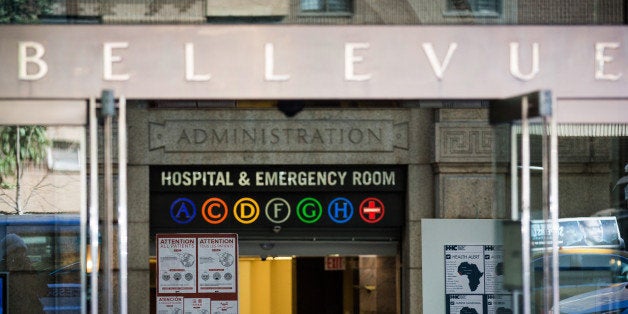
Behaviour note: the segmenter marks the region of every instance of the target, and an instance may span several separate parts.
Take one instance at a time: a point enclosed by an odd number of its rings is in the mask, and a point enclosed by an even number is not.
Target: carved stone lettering
[[[349,121],[335,120],[287,122],[280,120],[264,120],[255,122],[238,120],[166,120],[159,123],[149,122],[149,150],[156,150],[161,149],[167,152],[260,152],[281,151],[288,152],[311,151],[331,152],[352,151],[391,151],[395,148],[407,148],[407,125],[394,125],[392,120],[355,120]]]

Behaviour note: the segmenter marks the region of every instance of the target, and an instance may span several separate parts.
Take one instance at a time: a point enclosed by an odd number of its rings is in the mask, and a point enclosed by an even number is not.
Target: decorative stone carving
[[[261,120],[257,121],[239,120],[199,120],[169,119],[159,123],[149,121],[149,150],[162,149],[166,152],[186,152],[191,153],[214,152],[274,152],[278,151],[289,152],[309,151],[330,152],[371,152],[376,151],[391,152],[395,148],[408,149],[408,123],[394,124],[392,120],[301,120],[297,123],[287,120]]]
[[[490,126],[485,124],[471,123],[460,123],[450,124],[438,123],[436,126],[437,130],[436,147],[436,162],[491,162],[492,158],[494,141],[493,131]]]

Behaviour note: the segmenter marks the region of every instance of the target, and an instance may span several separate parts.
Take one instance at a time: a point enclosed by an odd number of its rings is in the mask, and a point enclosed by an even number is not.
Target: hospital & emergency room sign
[[[398,227],[403,224],[405,208],[406,170],[403,166],[370,166],[363,165],[341,166],[333,165],[317,166],[202,166],[155,166],[150,168],[151,214],[151,227],[157,229],[194,229],[210,230],[224,228],[248,228],[278,226],[306,228],[341,228]]]

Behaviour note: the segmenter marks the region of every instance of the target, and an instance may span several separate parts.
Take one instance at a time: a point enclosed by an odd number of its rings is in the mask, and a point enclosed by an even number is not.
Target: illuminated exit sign
[[[345,270],[346,266],[346,261],[344,257],[338,256],[327,256],[324,258],[325,270],[328,271]]]

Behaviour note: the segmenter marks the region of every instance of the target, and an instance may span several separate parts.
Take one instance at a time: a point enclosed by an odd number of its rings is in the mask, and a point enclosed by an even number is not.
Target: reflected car
[[[570,312],[562,309],[563,302],[573,302],[573,298],[590,298],[589,293],[596,294],[605,289],[628,283],[628,253],[620,250],[596,248],[573,248],[571,249],[561,249],[559,253],[559,298],[561,306],[560,313],[607,313],[605,312]],[[543,299],[543,267],[544,259],[542,255],[536,257],[533,261],[532,271],[535,308],[539,309],[534,313],[542,313],[541,306]],[[627,298],[617,301],[628,303],[628,294],[624,294]],[[623,313],[621,312],[607,312],[610,313]]]
[[[12,248],[16,243],[25,249],[26,258],[22,264],[28,264],[34,275],[28,277],[28,289],[22,281],[30,272],[15,272],[4,264],[0,263],[0,271],[9,272],[9,301],[18,312],[27,312],[22,308],[16,308],[22,305],[32,307],[36,306],[34,299],[36,295],[44,313],[80,313],[81,307],[80,226],[80,216],[75,214],[43,214],[39,215],[0,215],[0,239],[11,242]],[[23,297],[18,297],[25,291],[31,294],[33,299],[31,304],[26,304]],[[4,255],[3,249],[8,252],[7,247],[1,247],[0,252]],[[22,278],[16,280],[21,274]]]
[[[69,314],[81,314],[81,280],[80,276],[81,272],[81,266],[80,261],[64,266],[53,271],[48,274],[49,279],[48,288],[48,295],[40,299],[43,309],[46,314],[58,313]]]
[[[625,283],[614,284],[606,288],[601,289],[574,296],[560,301],[560,313],[581,314],[592,314],[596,313],[613,314],[628,314],[628,283],[624,282]]]

